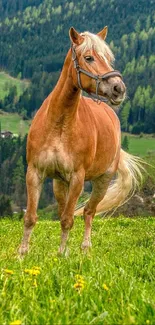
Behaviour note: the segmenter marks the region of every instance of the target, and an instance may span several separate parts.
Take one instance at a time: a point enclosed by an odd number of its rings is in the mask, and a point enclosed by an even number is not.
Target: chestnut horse
[[[83,188],[85,180],[90,180],[92,184],[92,194],[83,211],[76,211],[75,215],[83,212],[85,223],[85,231],[82,246],[83,250],[91,246],[91,228],[92,220],[96,212],[105,212],[121,205],[131,194],[135,189],[141,176],[136,158],[124,152],[121,148],[120,122],[114,111],[125,98],[126,89],[119,71],[113,70],[112,63],[114,56],[105,41],[107,33],[107,26],[96,35],[86,32],[80,34],[72,27],[69,33],[72,45],[66,57],[60,77],[53,91],[45,100],[35,116],[29,132],[27,144],[27,158],[28,166],[26,179],[28,200],[26,212],[24,218],[24,234],[19,251],[21,255],[27,251],[31,232],[37,220],[36,212],[41,190],[41,186],[45,177],[53,178],[54,195],[58,203],[58,211],[61,223],[61,241],[59,250],[60,254],[65,251],[69,231],[73,226],[75,206]],[[93,99],[81,96],[81,89],[86,91]]]

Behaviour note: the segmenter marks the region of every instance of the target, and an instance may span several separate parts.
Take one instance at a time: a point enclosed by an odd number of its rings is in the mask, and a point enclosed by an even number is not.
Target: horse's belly
[[[90,169],[86,171],[85,180],[92,180],[102,175],[107,172],[108,172],[108,170],[110,166],[110,164],[105,165],[104,162],[104,160],[102,160],[102,164],[99,165],[97,162],[97,164],[93,164]]]
[[[64,148],[60,148],[58,149],[52,149],[42,150],[39,156],[38,163],[38,167],[43,174],[44,172],[44,176],[50,177],[53,178],[60,178],[68,182],[70,181],[71,174],[73,169],[72,164],[72,162],[68,154],[62,149]]]
[[[94,179],[106,173],[108,173],[111,171],[111,167],[115,161],[119,150],[119,146],[110,146],[112,147],[101,149],[101,147],[98,153],[97,151],[93,161],[92,162],[91,166],[86,170],[86,174],[85,179],[88,180]]]

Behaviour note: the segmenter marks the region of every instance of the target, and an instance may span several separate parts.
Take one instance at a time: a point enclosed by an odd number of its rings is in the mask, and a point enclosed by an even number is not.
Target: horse
[[[66,56],[60,77],[54,89],[44,101],[34,118],[29,131],[27,143],[27,161],[28,165],[26,177],[27,191],[27,207],[24,219],[24,235],[19,250],[19,254],[24,254],[28,251],[31,232],[37,221],[37,210],[42,184],[45,178],[49,177],[53,179],[53,191],[58,204],[58,212],[61,224],[61,236],[59,254],[65,253],[68,236],[74,222],[74,216],[83,213],[85,225],[84,237],[81,247],[86,251],[91,245],[91,229],[94,216],[99,212],[106,212],[123,204],[136,189],[142,174],[137,159],[121,149],[121,139],[120,122],[115,112],[126,97],[126,87],[122,79],[121,73],[113,68],[114,55],[105,41],[107,34],[107,25],[97,35],[89,32],[78,33],[72,26],[69,31],[71,46]],[[92,182],[92,193],[84,208],[75,211],[76,204],[83,189],[85,179]],[[82,96],[83,89],[89,97]]]

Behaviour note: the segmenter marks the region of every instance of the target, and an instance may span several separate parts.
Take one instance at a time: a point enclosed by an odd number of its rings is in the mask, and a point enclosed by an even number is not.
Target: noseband
[[[99,85],[101,81],[106,80],[111,77],[119,76],[122,80],[122,76],[121,74],[118,70],[114,70],[110,72],[106,73],[102,75],[95,75],[88,71],[83,69],[79,66],[75,49],[74,45],[72,44],[71,48],[72,52],[72,59],[74,62],[74,66],[76,70],[77,73],[78,85],[80,89],[88,93],[91,98],[99,103],[102,102],[108,102],[108,99],[103,96],[100,96],[98,93]],[[80,77],[80,73],[82,73],[88,76],[96,81],[96,91],[94,95],[94,93],[90,93],[82,87]]]

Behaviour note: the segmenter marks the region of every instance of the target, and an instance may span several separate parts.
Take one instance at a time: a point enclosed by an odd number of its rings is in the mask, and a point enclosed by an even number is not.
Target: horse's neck
[[[72,76],[72,71],[71,62],[72,58],[71,55],[71,51],[69,51],[66,58],[60,77],[52,93],[50,102],[48,110],[48,120],[50,120],[52,124],[53,123],[59,123],[61,127],[61,123],[67,122],[67,121],[71,123],[71,121],[75,119],[79,100],[80,98],[80,90],[75,87],[73,83]]]

